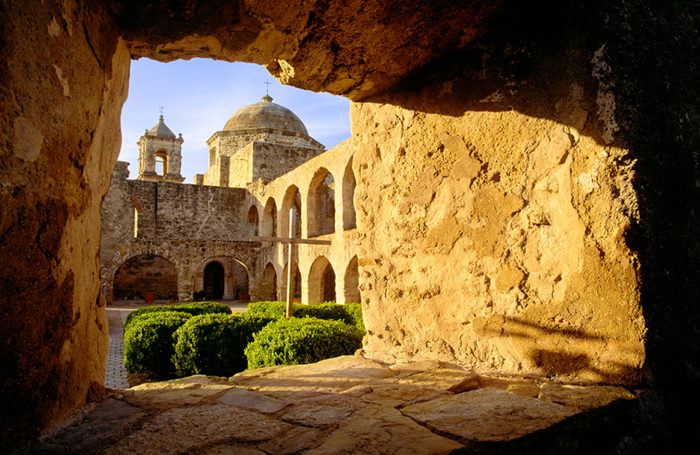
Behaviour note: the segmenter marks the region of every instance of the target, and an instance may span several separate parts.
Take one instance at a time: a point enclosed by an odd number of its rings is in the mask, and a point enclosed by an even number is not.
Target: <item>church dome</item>
[[[244,107],[237,111],[226,123],[223,130],[226,131],[240,131],[262,129],[271,129],[289,132],[298,133],[308,137],[307,129],[301,120],[290,110],[282,106],[272,102],[272,97],[266,95],[261,102],[255,103]]]
[[[164,118],[161,114],[159,118],[158,124],[146,132],[148,135],[162,138],[175,139],[176,137],[174,133],[170,130],[164,122]]]

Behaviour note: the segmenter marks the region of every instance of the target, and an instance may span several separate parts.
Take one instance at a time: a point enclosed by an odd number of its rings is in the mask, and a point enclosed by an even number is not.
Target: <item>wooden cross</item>
[[[292,207],[289,212],[289,238],[279,237],[261,237],[253,236],[249,237],[249,241],[280,243],[285,243],[289,245],[288,251],[287,274],[286,307],[286,317],[293,317],[292,297],[293,293],[292,288],[293,248],[295,244],[308,244],[331,245],[331,240],[309,239],[293,238],[294,226],[294,221],[295,207]]]

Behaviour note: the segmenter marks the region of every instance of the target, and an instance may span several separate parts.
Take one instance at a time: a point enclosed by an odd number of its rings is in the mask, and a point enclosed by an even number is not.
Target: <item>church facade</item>
[[[139,167],[136,179],[129,179],[128,163],[119,161],[113,171],[111,186],[102,207],[101,272],[102,290],[108,302],[121,299],[140,299],[148,293],[158,299],[186,301],[199,297],[211,299],[267,300],[284,299],[287,287],[289,243],[278,239],[291,236],[295,238],[325,240],[331,244],[295,244],[292,251],[292,287],[295,300],[309,304],[331,301],[344,303],[360,301],[354,201],[355,180],[352,165],[352,141],[348,140],[329,150],[310,136],[303,122],[291,111],[275,103],[267,94],[260,102],[241,108],[208,140],[209,160],[207,173],[195,175],[195,184],[185,184],[181,172],[182,135],[177,136],[166,126],[163,117],[139,139]]]

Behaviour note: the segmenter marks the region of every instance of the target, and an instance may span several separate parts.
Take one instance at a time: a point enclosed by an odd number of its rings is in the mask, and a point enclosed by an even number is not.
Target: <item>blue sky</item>
[[[165,122],[176,135],[182,132],[184,140],[182,154],[182,174],[188,183],[192,183],[194,174],[206,172],[208,159],[207,139],[215,132],[221,130],[228,119],[240,108],[259,101],[266,91],[265,81],[270,82],[269,91],[275,102],[291,110],[304,122],[310,135],[323,144],[328,149],[350,137],[349,100],[325,93],[315,93],[282,85],[261,66],[252,64],[223,62],[205,59],[180,60],[166,64],[143,58],[132,62],[128,98],[122,109],[122,146],[119,160],[130,162],[130,178],[136,178],[138,170],[138,149],[136,143],[145,130],[153,127],[158,121],[160,106],[163,106]]]

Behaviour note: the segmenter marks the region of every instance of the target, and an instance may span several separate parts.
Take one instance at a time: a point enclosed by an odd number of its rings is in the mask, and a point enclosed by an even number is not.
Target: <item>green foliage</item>
[[[362,305],[359,303],[348,303],[342,306],[352,321],[351,324],[358,328],[365,334],[365,328],[363,318],[362,309]]]
[[[286,308],[286,302],[278,301],[260,301],[256,302],[248,303],[246,313],[269,317],[275,319],[281,318],[285,316]],[[295,304],[294,307],[299,306]]]
[[[152,312],[133,319],[130,325],[125,329],[124,338],[124,345],[125,367],[129,373],[152,373],[157,379],[165,379],[172,375],[174,367],[170,360],[174,352],[173,347],[173,333],[192,316],[182,312]]]
[[[180,312],[192,315],[210,314],[214,314],[218,313],[227,314],[231,313],[230,307],[224,304],[217,302],[194,302],[190,303],[167,305],[157,305],[139,308],[138,310],[132,312],[128,315],[124,325],[125,332],[134,319],[146,314],[150,314],[156,312]]]
[[[298,318],[311,317],[327,320],[338,320],[354,326],[360,329],[364,332],[361,304],[355,303],[342,305],[331,302],[326,302],[319,305],[311,305],[293,304],[293,309],[294,317]],[[250,303],[247,308],[247,312],[253,314],[258,314],[277,319],[284,317],[286,313],[286,302],[276,301],[271,301],[267,302],[258,302]]]
[[[248,362],[248,368],[256,368],[279,365],[306,364],[337,356],[351,354],[362,345],[362,335],[361,331],[340,321],[328,320],[323,320],[315,318],[283,318],[269,324],[254,336],[254,340],[246,347],[245,352]]]
[[[193,317],[178,329],[174,336],[176,342],[172,359],[178,376],[186,376],[194,374],[202,374],[220,376],[230,376],[246,369],[247,362],[244,353],[244,348],[252,341],[253,335],[274,320],[270,317],[245,314],[208,314]]]

